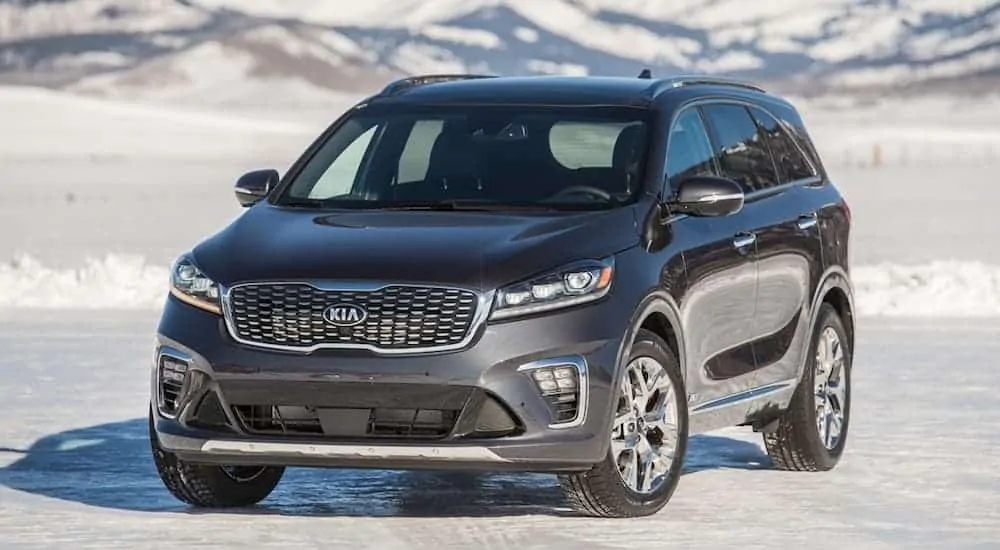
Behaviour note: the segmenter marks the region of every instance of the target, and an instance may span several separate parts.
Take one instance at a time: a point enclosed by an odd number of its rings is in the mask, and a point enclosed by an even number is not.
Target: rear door
[[[758,365],[757,386],[776,387],[795,382],[810,337],[809,316],[811,302],[822,274],[822,248],[817,215],[822,206],[823,192],[817,184],[821,182],[817,172],[785,126],[771,110],[758,106],[749,108],[775,166],[778,181],[759,190],[752,209],[761,226],[757,231],[758,263],[758,296],[754,326],[760,337],[755,344],[755,353]]]
[[[679,304],[686,334],[686,382],[691,401],[693,431],[740,422],[746,413],[745,406],[733,398],[751,389],[754,358],[751,346],[757,282],[754,241],[749,218],[741,212],[730,216],[718,218],[687,217],[676,224],[679,240],[692,245],[684,251],[687,287]],[[708,136],[700,107],[689,107],[677,115],[671,128],[666,159],[667,184],[675,191],[683,179],[696,175],[719,175],[715,149]]]

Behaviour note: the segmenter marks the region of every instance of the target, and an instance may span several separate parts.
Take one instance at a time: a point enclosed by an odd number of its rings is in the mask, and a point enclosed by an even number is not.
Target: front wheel
[[[765,433],[763,443],[776,469],[794,471],[824,471],[832,469],[838,462],[845,447],[850,417],[852,351],[840,316],[832,306],[824,303],[813,331],[810,351],[805,370],[788,410],[779,418],[776,429],[771,433]]]
[[[180,459],[174,454],[160,447],[153,424],[152,414],[150,414],[149,425],[149,434],[152,454],[157,471],[164,484],[173,496],[186,503],[199,507],[222,508],[231,508],[251,506],[266,498],[274,489],[284,474],[284,467],[256,466],[222,466],[192,463]]]
[[[682,469],[688,434],[688,416],[686,396],[678,362],[668,345],[658,335],[646,330],[640,330],[632,347],[627,365],[622,371],[617,385],[618,397],[609,433],[610,447],[606,459],[583,473],[560,476],[561,484],[572,506],[578,511],[587,515],[605,517],[631,517],[655,514],[668,502],[677,486]]]

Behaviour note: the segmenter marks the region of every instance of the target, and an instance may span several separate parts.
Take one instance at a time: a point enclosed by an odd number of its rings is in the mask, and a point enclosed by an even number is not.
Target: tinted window
[[[555,159],[566,168],[610,168],[613,164],[615,146],[626,124],[616,123],[597,124],[591,123],[567,122],[559,122],[552,127],[549,133],[549,145]]]
[[[375,132],[375,128],[371,127],[351,142],[337,158],[327,167],[309,193],[309,198],[326,198],[349,193],[353,186],[364,156]]]
[[[679,182],[688,177],[702,175],[715,175],[712,147],[705,128],[702,118],[696,109],[689,109],[681,114],[676,120],[671,128],[666,161],[666,174],[672,189],[676,190]]]
[[[429,157],[434,144],[443,129],[444,120],[420,120],[415,123],[407,140],[399,161],[397,183],[404,183],[420,181],[424,180],[429,166]]]
[[[809,178],[816,174],[800,149],[785,129],[774,117],[758,108],[751,108],[751,112],[766,135],[768,143],[782,182],[787,182]]]
[[[715,138],[716,154],[724,175],[741,184],[747,193],[777,185],[777,175],[763,135],[747,109],[739,105],[718,104],[705,107],[705,112]]]
[[[326,139],[278,202],[348,208],[414,207],[442,203],[482,206],[501,209],[507,205],[522,207],[536,204],[545,208],[594,209],[620,206],[637,196],[645,159],[647,111],[628,108],[553,108],[517,106],[372,106],[355,114]]]

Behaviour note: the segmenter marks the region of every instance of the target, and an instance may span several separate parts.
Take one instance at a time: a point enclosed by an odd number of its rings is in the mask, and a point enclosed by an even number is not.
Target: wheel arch
[[[646,296],[640,303],[633,315],[619,351],[615,372],[616,381],[621,368],[625,366],[633,343],[639,330],[644,329],[649,330],[662,338],[674,353],[681,371],[682,377],[686,383],[686,357],[682,326],[680,320],[679,310],[672,296],[663,291],[656,291]]]
[[[837,265],[828,269],[821,278],[810,308],[809,333],[811,335],[819,316],[823,304],[830,304],[837,312],[848,334],[848,348],[853,357],[855,346],[855,310],[853,285],[846,271]],[[809,355],[805,353],[799,368],[797,379],[801,381]],[[807,341],[806,345],[811,346],[811,336]]]

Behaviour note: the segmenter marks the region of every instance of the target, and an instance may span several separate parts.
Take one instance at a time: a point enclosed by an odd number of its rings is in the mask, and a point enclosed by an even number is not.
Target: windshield
[[[593,107],[581,108],[504,106],[395,107],[363,108],[337,128],[316,151],[276,202],[291,206],[343,208],[484,208],[596,209],[613,207],[630,201],[639,192],[646,140],[645,110]]]

